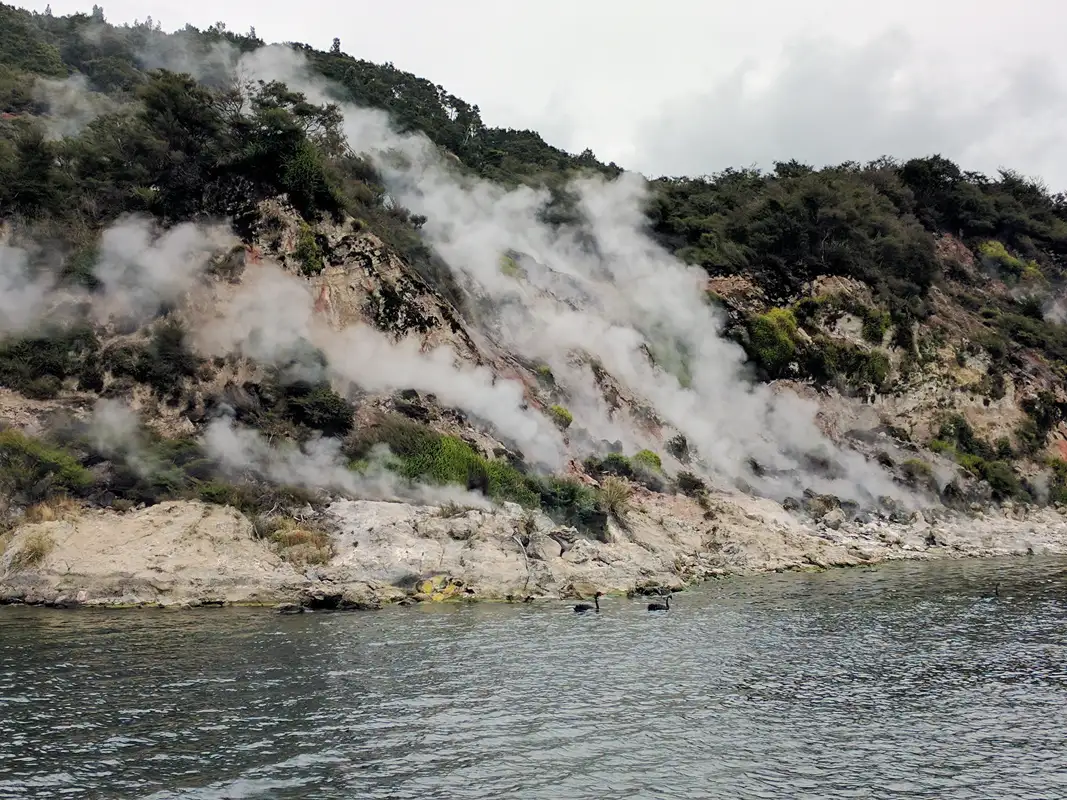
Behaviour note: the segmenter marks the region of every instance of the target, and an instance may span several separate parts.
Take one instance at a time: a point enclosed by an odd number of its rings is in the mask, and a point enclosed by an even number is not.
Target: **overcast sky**
[[[190,23],[202,28],[220,20],[241,33],[252,26],[265,41],[300,41],[326,49],[336,35],[349,55],[394,65],[429,79],[480,108],[488,125],[535,128],[551,143],[574,152],[590,146],[599,157],[651,175],[711,173],[727,166],[763,166],[792,158],[817,165],[892,155],[903,158],[940,152],[968,168],[992,173],[1001,165],[1043,178],[1053,190],[1067,190],[1067,2],[1060,0],[893,0],[887,3],[852,0],[662,0],[316,0],[270,4],[239,0],[100,0],[108,20],[116,24],[150,16],[169,31]],[[92,0],[51,0],[55,15],[91,10]],[[47,4],[10,2],[40,10]]]

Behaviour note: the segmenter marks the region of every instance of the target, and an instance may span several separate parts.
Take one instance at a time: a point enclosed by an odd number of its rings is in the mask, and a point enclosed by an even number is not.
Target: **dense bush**
[[[92,474],[72,456],[64,451],[13,430],[2,430],[0,434],[0,494],[26,504],[40,502],[58,493],[82,494],[92,485]]]
[[[977,436],[965,418],[959,414],[949,414],[939,428],[938,438],[929,443],[930,449],[954,459],[963,469],[974,477],[986,481],[991,487],[994,499],[1001,500],[1014,498],[1029,499],[1030,493],[1011,464],[1003,459],[1011,453],[1010,443],[1005,440],[998,440],[996,446]]]
[[[548,410],[549,416],[557,426],[562,430],[566,430],[573,423],[573,416],[569,410],[560,405],[551,405]]]
[[[1067,461],[1060,459],[1051,459],[1048,464],[1050,470],[1050,474],[1048,486],[1048,501],[1051,503],[1067,504]]]
[[[651,450],[643,449],[634,454],[632,458],[633,463],[647,470],[657,471],[662,471],[662,462],[660,456]]]
[[[891,318],[888,313],[879,309],[864,307],[861,312],[863,338],[873,344],[881,344],[891,324]]]
[[[769,312],[757,316],[749,322],[749,356],[772,377],[779,377],[794,357],[796,350],[795,336],[797,331],[797,322],[792,312],[784,308],[773,308]]]
[[[58,392],[63,381],[78,376],[94,363],[94,359],[99,349],[99,342],[93,331],[83,328],[66,329],[28,338],[0,341],[0,384],[30,396],[39,397],[52,397]]]
[[[426,427],[398,417],[391,417],[383,420],[373,428],[359,432],[348,447],[348,454],[355,459],[366,459],[375,444],[386,444],[399,462],[392,466],[398,473],[408,478],[444,484],[457,484],[483,493],[494,500],[515,502],[528,507],[539,507],[556,520],[596,531],[603,528],[606,518],[594,490],[574,480],[525,474],[509,462],[486,458],[478,453],[467,443],[455,437],[439,434]]]
[[[906,482],[913,486],[925,488],[931,490],[937,490],[937,482],[930,465],[926,462],[917,458],[910,458],[901,463],[901,471]]]
[[[804,350],[803,359],[804,371],[818,383],[823,384],[838,381],[846,387],[861,389],[872,387],[883,390],[890,374],[891,366],[888,358],[883,352],[876,350],[865,350],[850,343],[837,341],[818,334]]]
[[[328,436],[339,437],[346,435],[352,430],[354,410],[350,403],[334,391],[330,385],[324,382],[313,385],[302,382],[298,382],[284,387],[284,416],[296,423],[321,432]]]
[[[302,272],[306,275],[311,276],[316,275],[324,269],[323,254],[316,240],[314,232],[306,223],[302,223],[297,238],[296,248],[294,252],[294,256],[300,264]]]
[[[159,396],[174,398],[180,393],[182,380],[196,375],[202,360],[190,349],[186,340],[186,334],[180,323],[170,320],[156,326],[148,343],[137,353],[135,362],[132,367],[132,377],[152,387]]]
[[[1067,417],[1067,404],[1058,401],[1054,393],[1050,391],[1041,391],[1035,395],[1024,399],[1021,404],[1028,417],[1015,432],[1022,453],[1033,455],[1039,452],[1045,445],[1049,433],[1063,420]]]

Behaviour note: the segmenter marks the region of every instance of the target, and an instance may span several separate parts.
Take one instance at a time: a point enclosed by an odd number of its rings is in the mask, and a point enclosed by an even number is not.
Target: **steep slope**
[[[990,181],[937,158],[813,169],[793,163],[706,178],[644,182],[586,153],[570,157],[528,132],[487,130],[474,107],[413,75],[301,46],[273,47],[217,28],[166,35],[145,25],[118,29],[97,16],[50,17],[0,6],[0,218],[0,470],[8,544],[3,587],[14,596],[69,596],[50,556],[86,553],[84,577],[102,597],[130,595],[86,538],[117,513],[115,549],[131,548],[130,575],[172,548],[165,536],[143,551],[131,544],[161,502],[177,515],[200,514],[200,501],[234,507],[252,519],[232,555],[210,555],[266,582],[202,577],[139,593],[154,600],[218,591],[229,599],[291,599],[331,583],[369,602],[422,593],[400,572],[423,575],[434,557],[482,597],[673,582],[718,570],[861,562],[899,556],[1060,546],[1058,515],[1030,515],[1000,544],[962,539],[944,505],[972,512],[996,503],[1060,503],[1065,494],[1067,336],[1058,300],[1067,250],[1067,205],[1010,172]],[[44,522],[66,498],[97,509],[79,523]],[[530,555],[534,532],[564,544]]]

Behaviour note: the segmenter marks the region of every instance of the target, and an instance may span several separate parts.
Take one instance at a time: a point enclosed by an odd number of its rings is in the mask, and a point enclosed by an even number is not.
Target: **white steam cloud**
[[[390,454],[383,444],[370,453],[369,463],[359,472],[350,469],[341,451],[341,441],[331,438],[314,438],[300,446],[290,443],[274,446],[256,430],[238,425],[228,415],[213,419],[199,439],[205,455],[217,464],[220,473],[238,478],[255,477],[280,484],[336,493],[354,498],[414,502],[431,505],[453,502],[467,507],[488,508],[493,506],[484,496],[452,486],[435,486],[406,481],[388,468]],[[146,445],[146,433],[139,415],[124,402],[116,399],[101,399],[94,406],[88,428],[89,441],[103,455],[121,459],[140,476],[147,477],[163,472],[171,466],[153,455]]]
[[[54,288],[54,279],[47,273],[35,274],[30,266],[27,252],[23,249],[0,242],[0,338],[9,335],[18,335],[32,329],[44,315],[49,306],[49,298]]]
[[[61,80],[44,78],[37,78],[33,87],[34,98],[46,105],[47,111],[44,120],[46,134],[51,140],[77,135],[97,117],[119,110],[120,105],[104,94],[91,91],[86,75],[77,73]]]
[[[42,266],[35,267],[28,250],[0,242],[0,337],[30,333],[46,318],[55,323],[74,321],[74,306],[87,305],[95,322],[102,323],[112,318],[128,318],[141,321],[158,313],[166,304],[176,302],[199,281],[214,255],[239,242],[227,226],[184,223],[164,231],[151,220],[137,216],[126,216],[105,229],[100,238],[92,271],[102,287],[93,293],[79,288],[59,288],[54,271]]]
[[[583,179],[571,185],[584,224],[560,229],[541,222],[549,194],[527,188],[508,190],[487,181],[458,177],[425,136],[397,134],[383,112],[344,106],[344,132],[353,151],[366,154],[386,179],[394,200],[427,218],[423,234],[480,302],[483,330],[499,347],[550,365],[576,419],[568,453],[558,430],[542,415],[525,406],[521,383],[495,379],[489,370],[460,363],[447,348],[424,353],[415,339],[395,343],[371,326],[357,324],[336,332],[317,316],[307,282],[268,264],[245,272],[242,284],[216,318],[193,332],[197,347],[210,356],[237,353],[265,363],[289,363],[310,344],[326,353],[330,377],[376,393],[410,388],[426,392],[491,424],[534,462],[554,469],[598,437],[660,447],[666,431],[610,407],[591,369],[575,356],[586,353],[671,429],[683,433],[707,472],[779,498],[810,488],[865,502],[881,495],[909,499],[885,472],[856,453],[839,449],[814,425],[815,405],[751,380],[741,348],[722,337],[722,321],[704,299],[705,274],[676,260],[645,233],[645,183],[630,173],[617,180]],[[162,233],[137,218],[121,221],[104,234],[95,271],[104,288],[93,309],[101,315],[154,313],[193,287],[215,251],[235,241],[227,229],[187,224]],[[337,441],[318,439],[301,448],[273,448],[255,432],[220,418],[209,426],[203,444],[230,470],[253,470],[274,480],[364,496],[384,488],[346,468]],[[205,69],[218,75],[220,59],[240,74],[287,83],[318,103],[332,100],[327,85],[310,76],[302,56],[283,46],[270,46],[242,56],[214,51]],[[24,258],[0,250],[0,310],[14,309],[0,326],[22,331],[32,323],[49,290],[34,282]],[[125,430],[120,415],[101,409],[100,435],[121,441]],[[524,278],[503,273],[500,258],[517,252]],[[809,466],[814,459],[835,466],[836,478]],[[382,469],[374,480],[395,481]],[[180,68],[196,72],[196,63],[184,62]]]
[[[457,407],[486,421],[517,444],[530,459],[551,468],[559,466],[563,447],[559,433],[545,417],[525,409],[521,384],[515,381],[497,380],[487,368],[457,364],[455,355],[447,346],[423,353],[417,340],[411,337],[394,344],[387,335],[365,324],[353,324],[341,331],[332,330],[314,311],[314,299],[307,282],[267,263],[245,273],[243,285],[230,302],[220,307],[220,316],[194,333],[194,342],[201,351],[211,355],[238,353],[261,363],[286,364],[293,359],[309,344],[321,350],[326,356],[331,377],[371,392],[389,392],[408,388],[435,394],[444,404]]]
[[[372,454],[369,465],[361,473],[348,468],[341,451],[341,442],[331,438],[315,438],[299,447],[295,445],[273,446],[256,430],[236,425],[228,418],[220,417],[210,423],[201,441],[209,457],[217,461],[225,472],[238,475],[252,473],[279,484],[331,491],[357,498],[393,501],[404,500],[430,504],[453,502],[472,507],[491,508],[491,503],[483,496],[454,487],[407,483],[387,468],[388,451],[381,447]]]
[[[145,477],[159,471],[167,466],[147,457],[144,445],[144,432],[138,415],[123,401],[115,399],[100,399],[95,403],[89,425],[88,433],[91,444],[101,453],[110,457],[120,457],[138,474]]]
[[[226,226],[183,223],[164,231],[159,231],[151,221],[139,217],[131,217],[120,221],[103,232],[99,245],[99,256],[93,273],[103,286],[103,296],[95,306],[104,317],[154,315],[164,304],[176,301],[197,283],[215,253],[239,243],[235,235]]]
[[[710,471],[779,497],[810,488],[861,501],[884,495],[909,499],[885,472],[856,453],[835,447],[815,426],[815,405],[749,379],[742,349],[721,336],[721,321],[704,300],[704,274],[672,257],[646,235],[643,208],[646,188],[641,177],[629,173],[615,181],[584,179],[573,184],[586,225],[559,230],[539,221],[549,196],[525,187],[509,191],[485,181],[457,177],[424,135],[395,133],[385,113],[344,105],[344,128],[351,148],[372,158],[397,202],[428,218],[422,230],[430,243],[477,294],[488,297],[500,312],[488,324],[499,343],[524,355],[561,366],[575,349],[586,351],[635,394],[648,399],[658,415],[688,438]],[[302,56],[286,47],[270,46],[242,56],[238,68],[263,79],[284,81],[318,103],[332,100],[327,85],[310,75]],[[509,251],[520,252],[529,283],[521,285],[500,270],[500,258]],[[687,385],[649,360],[648,351],[669,353],[670,360],[688,368]],[[589,384],[566,387],[578,396],[581,412],[598,408],[598,389]],[[806,466],[812,458],[835,465],[838,477],[830,478]],[[591,427],[596,421],[576,418]]]

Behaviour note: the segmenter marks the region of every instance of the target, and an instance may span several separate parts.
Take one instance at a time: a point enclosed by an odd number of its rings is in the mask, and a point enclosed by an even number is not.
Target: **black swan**
[[[661,603],[657,602],[649,603],[647,607],[648,611],[669,611],[670,593],[664,597],[665,602]]]
[[[603,596],[603,592],[597,592],[594,596],[594,602],[595,606],[587,603],[581,603],[574,605],[573,610],[577,613],[583,613],[595,609],[596,614],[600,612],[599,603],[599,597]]]

